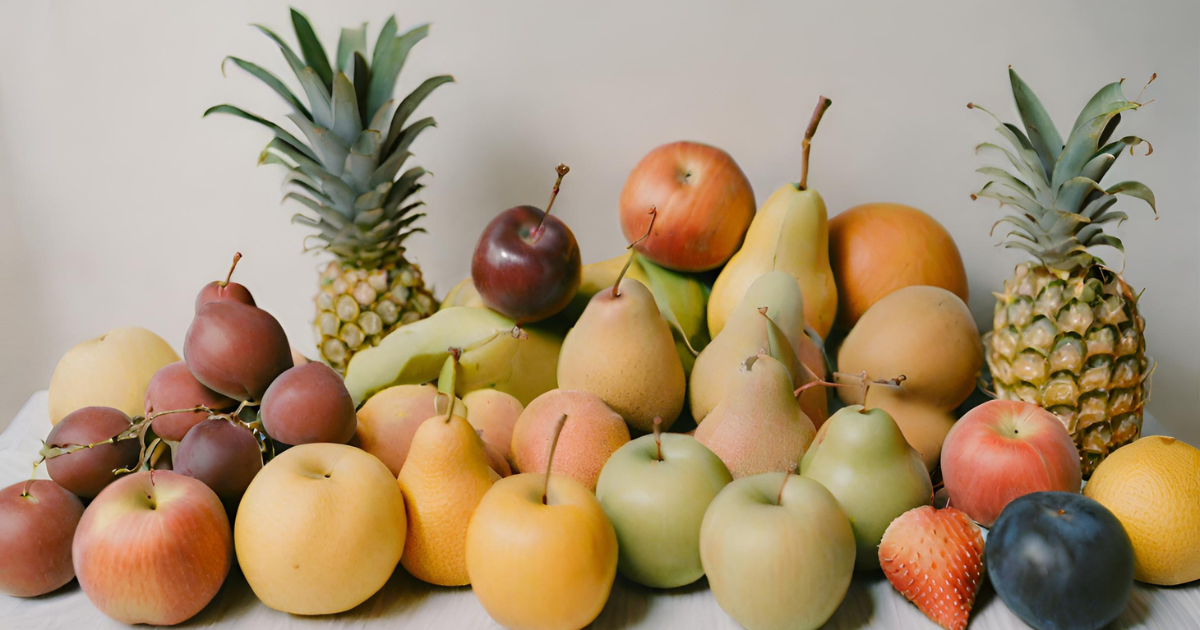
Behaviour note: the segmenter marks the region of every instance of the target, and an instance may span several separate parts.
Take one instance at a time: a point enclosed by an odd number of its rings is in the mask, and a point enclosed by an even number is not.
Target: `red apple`
[[[93,604],[106,615],[125,624],[175,625],[195,615],[211,601],[225,580],[233,559],[233,541],[229,522],[218,496],[199,480],[169,471],[143,471],[121,478],[107,487],[89,506],[79,524],[73,543],[74,569],[83,590]]]
[[[46,480],[21,481],[0,491],[0,592],[19,597],[34,597],[53,591],[69,582],[75,576],[72,561],[72,539],[85,508],[79,499],[53,481]]]
[[[740,168],[728,154],[719,148],[693,142],[675,142],[655,148],[641,160],[627,178],[619,201],[621,226],[626,239],[631,243],[646,234],[650,226],[650,209],[655,207],[657,214],[650,236],[634,246],[636,250],[655,263],[678,271],[697,272],[714,269],[724,264],[740,247],[755,213],[755,199],[750,183]]]
[[[1033,404],[1017,401],[994,400],[972,409],[955,424],[945,439],[940,461],[944,481],[951,505],[963,511],[982,526],[991,527],[1007,504],[1018,497],[1038,491],[1058,491],[1078,493],[1081,487],[1081,471],[1078,451],[1062,422],[1053,414]]]
[[[517,206],[500,213],[485,227],[476,246],[472,261],[472,280],[485,305],[522,324],[536,322],[561,311],[573,298],[580,284],[582,267],[579,247],[571,230],[561,220],[549,214],[562,179],[569,169],[561,164],[557,170],[559,176],[546,211],[530,206]]]

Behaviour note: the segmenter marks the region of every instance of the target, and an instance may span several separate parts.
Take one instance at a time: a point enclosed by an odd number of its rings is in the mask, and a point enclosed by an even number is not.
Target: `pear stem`
[[[819,96],[818,103],[804,135],[802,142],[802,169],[800,181],[797,185],[797,189],[802,191],[807,189],[807,180],[811,142],[821,119],[826,111],[832,103],[831,99],[823,96]]]
[[[661,424],[662,426],[662,418],[656,416],[653,421],[653,433],[656,446],[656,455],[657,461],[662,462],[663,460],[661,439],[662,431]]]
[[[236,252],[235,254],[230,268],[225,279],[218,282],[218,286],[222,288],[226,287],[230,282],[235,269],[242,256],[241,252]]]
[[[567,173],[570,171],[569,167],[561,163],[556,168],[557,178],[552,190],[551,196],[541,219],[533,232],[535,240],[540,237],[543,229],[543,225],[546,219],[550,214],[552,207],[559,192],[562,181]]]
[[[553,458],[563,428],[568,415],[564,413],[556,422],[547,461],[545,478],[542,496],[542,505],[548,505],[548,492],[550,481]]]
[[[789,465],[785,473],[784,480],[780,488],[777,496],[776,505],[782,505],[782,496],[791,475],[794,474],[798,467],[796,463],[792,461]]]
[[[652,206],[649,212],[651,219],[646,232],[640,237],[632,242],[627,246],[627,250],[631,250],[634,246],[648,238],[652,232],[653,226],[657,216],[657,211],[656,206]],[[632,252],[612,288],[612,297],[616,298],[620,296],[619,289],[620,284],[634,260],[634,256]]]

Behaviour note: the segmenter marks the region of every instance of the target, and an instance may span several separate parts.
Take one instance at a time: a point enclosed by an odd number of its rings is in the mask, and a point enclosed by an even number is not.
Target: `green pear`
[[[736,373],[732,374],[727,395],[698,427],[695,433],[696,439],[718,455],[726,465],[735,479],[771,471],[786,470],[789,465],[798,463],[813,440],[816,431],[812,422],[800,407],[793,393],[791,376],[785,365],[768,355],[760,354],[746,359]]]
[[[759,276],[773,270],[786,271],[797,279],[803,292],[806,322],[824,339],[832,327],[836,314],[838,298],[828,252],[827,211],[822,197],[807,185],[809,144],[824,111],[832,102],[822,97],[803,141],[802,177],[799,183],[787,183],[772,194],[757,212],[747,232],[742,248],[732,257],[714,283],[708,304],[707,318],[710,333],[715,338],[725,327],[736,305]]]
[[[695,420],[700,423],[726,395],[733,376],[740,368],[746,357],[760,353],[767,353],[784,364],[792,375],[793,390],[813,380],[810,373],[821,374],[818,370],[806,369],[798,358],[799,349],[813,342],[805,335],[804,304],[796,278],[783,271],[771,271],[756,279],[732,313],[724,329],[697,357],[689,381],[689,406]],[[816,426],[827,416],[827,396],[822,388],[810,388],[801,395],[801,406]]]
[[[850,520],[857,547],[856,566],[858,570],[879,569],[877,549],[885,531],[894,519],[911,509],[932,503],[933,491],[930,477],[919,453],[906,442],[898,425],[887,412],[879,408],[865,409],[857,404],[840,409],[826,421],[801,462],[800,474],[823,484],[836,498]]]
[[[618,280],[618,284],[593,296],[576,324],[565,337],[558,360],[557,375],[559,389],[588,391],[598,396],[624,419],[634,431],[651,432],[655,417],[661,418],[663,430],[670,427],[682,410],[685,398],[686,380],[670,326],[663,318],[650,290],[639,281],[627,277]]]

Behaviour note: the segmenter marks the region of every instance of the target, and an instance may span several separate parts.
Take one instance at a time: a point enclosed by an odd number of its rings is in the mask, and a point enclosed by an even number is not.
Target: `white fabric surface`
[[[289,615],[272,610],[259,603],[236,568],[215,600],[198,615],[180,626],[278,630],[319,626],[341,628],[403,628],[407,630],[470,630],[498,628],[467,588],[436,588],[417,581],[399,567],[384,589],[356,608],[340,615],[310,618]],[[600,630],[616,628],[734,630],[740,627],[719,608],[703,580],[695,585],[670,591],[653,591],[618,578],[609,602],[592,628]],[[936,630],[937,626],[899,595],[879,573],[866,577],[856,576],[847,597],[825,628],[843,630],[878,628],[893,630]],[[74,581],[58,591],[40,598],[22,599],[0,595],[0,630],[127,628],[97,612]],[[1193,630],[1200,627],[1200,582],[1166,590],[1137,583],[1127,610],[1108,630],[1140,629],[1167,630]],[[50,429],[45,391],[34,394],[0,438],[0,488],[27,478],[41,441]],[[1018,630],[1026,628],[995,595],[985,581],[969,626],[971,630]],[[1161,433],[1161,426],[1152,418],[1146,417],[1146,434]],[[42,466],[37,476],[46,476]]]

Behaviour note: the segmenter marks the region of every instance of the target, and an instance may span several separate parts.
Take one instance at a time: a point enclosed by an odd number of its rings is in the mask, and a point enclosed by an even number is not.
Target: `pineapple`
[[[1099,245],[1125,252],[1121,240],[1104,232],[1104,225],[1121,223],[1127,214],[1112,209],[1119,193],[1145,200],[1156,213],[1153,193],[1142,183],[1127,181],[1103,187],[1098,183],[1123,151],[1145,142],[1134,135],[1110,141],[1124,111],[1138,108],[1141,104],[1125,100],[1120,81],[1104,87],[1090,100],[1073,125],[1065,144],[1036,96],[1010,68],[1010,83],[1025,130],[1003,122],[996,130],[1011,144],[1011,150],[988,142],[976,147],[1005,157],[1015,170],[985,167],[977,171],[993,178],[975,196],[994,198],[1015,211],[996,222],[1013,226],[1003,245],[1030,252],[1037,261],[1020,264],[997,297],[992,331],[984,336],[985,353],[998,397],[1033,402],[1056,414],[1070,432],[1080,453],[1085,479],[1112,450],[1139,438],[1152,368],[1145,354],[1144,321],[1137,309],[1138,297],[1118,272],[1105,266],[1090,250]]]
[[[422,229],[413,226],[424,214],[416,211],[424,204],[411,199],[423,186],[424,169],[415,166],[402,172],[411,144],[423,130],[436,125],[432,117],[408,122],[415,109],[434,89],[455,79],[447,75],[430,77],[396,104],[392,91],[410,49],[429,34],[427,24],[398,35],[394,15],[385,22],[372,52],[368,55],[366,27],[342,30],[333,65],[305,15],[293,9],[291,16],[301,56],[269,28],[254,26],[278,46],[305,93],[307,106],[278,78],[256,64],[231,56],[225,59],[262,81],[286,101],[292,111],[287,116],[307,142],[274,123],[229,104],[217,105],[204,112],[234,115],[268,127],[275,136],[260,155],[259,163],[285,166],[284,199],[301,203],[309,213],[297,213],[291,220],[316,230],[310,237],[320,243],[315,248],[335,256],[320,272],[314,326],[321,359],[342,373],[354,352],[375,345],[396,327],[431,315],[438,307],[417,266],[405,258],[404,240]]]

